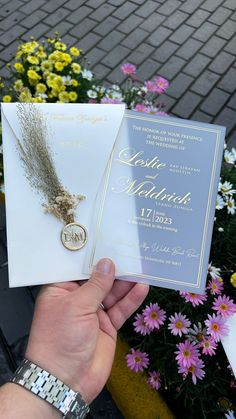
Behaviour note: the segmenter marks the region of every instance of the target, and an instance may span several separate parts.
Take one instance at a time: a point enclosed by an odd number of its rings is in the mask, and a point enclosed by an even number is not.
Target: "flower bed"
[[[236,306],[233,300],[235,295],[236,281],[235,265],[236,255],[235,239],[236,235],[235,200],[236,174],[236,150],[225,150],[216,208],[216,215],[208,275],[206,294],[200,295],[152,287],[143,307],[123,327],[122,332],[132,349],[126,356],[127,367],[135,373],[144,371],[147,375],[147,382],[156,391],[161,392],[178,417],[195,418],[222,418],[231,410],[236,411],[236,382],[220,342],[221,337],[227,334],[226,318],[235,312]],[[82,51],[74,47],[70,48],[57,36],[40,44],[33,39],[26,43],[19,45],[15,58],[9,68],[11,75],[11,86],[5,86],[1,80],[2,98],[4,102],[17,101],[39,103],[51,102],[68,103],[125,103],[128,109],[166,116],[163,105],[160,101],[160,96],[168,87],[168,81],[159,75],[143,84],[136,81],[136,67],[128,62],[120,67],[124,77],[124,84],[118,85],[106,86],[103,81],[98,80],[89,69]],[[2,159],[0,160],[1,180],[3,181]]]

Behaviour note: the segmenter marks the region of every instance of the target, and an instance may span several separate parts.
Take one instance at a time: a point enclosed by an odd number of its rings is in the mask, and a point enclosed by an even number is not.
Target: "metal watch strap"
[[[49,403],[61,412],[64,418],[69,419],[84,419],[89,411],[89,406],[84,401],[79,393],[74,391],[57,378],[37,365],[25,358],[17,369],[11,381],[22,386],[33,393]]]

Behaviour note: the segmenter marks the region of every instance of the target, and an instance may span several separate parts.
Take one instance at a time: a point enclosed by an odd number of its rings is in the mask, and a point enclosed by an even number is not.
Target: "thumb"
[[[84,307],[91,307],[97,311],[99,305],[105,298],[110,291],[113,285],[115,278],[115,266],[113,262],[109,259],[101,259],[97,264],[94,269],[90,279],[78,290],[82,302]]]

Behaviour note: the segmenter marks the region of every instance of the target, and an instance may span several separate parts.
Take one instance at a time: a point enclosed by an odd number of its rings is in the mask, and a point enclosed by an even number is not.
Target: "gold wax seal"
[[[67,249],[75,251],[80,249],[83,248],[87,241],[87,232],[84,226],[83,226],[76,222],[72,222],[64,226],[61,233],[61,239],[63,244]]]

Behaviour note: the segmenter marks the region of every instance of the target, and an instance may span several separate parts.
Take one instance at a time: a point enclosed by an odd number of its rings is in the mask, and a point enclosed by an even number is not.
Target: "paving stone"
[[[146,37],[147,39],[148,34],[146,31],[140,28],[136,28],[135,30],[122,41],[122,45],[123,45],[131,49],[135,49],[137,46],[141,44],[141,42],[145,40]]]
[[[126,19],[119,25],[119,30],[125,33],[129,33],[135,28],[140,25],[143,21],[143,19],[135,15],[131,15]]]
[[[84,18],[91,14],[92,11],[93,13],[93,9],[86,6],[81,6],[83,7],[79,7],[77,10],[70,14],[67,18],[68,21],[74,24],[78,24],[78,23],[83,21]]]
[[[229,136],[228,134],[226,137],[227,148],[230,150],[233,148],[236,148],[236,130],[232,130]]]
[[[90,1],[86,1],[86,6],[91,7],[96,9],[97,8],[104,3],[106,3],[106,0],[88,0]]]
[[[183,44],[191,35],[193,33],[195,29],[191,27],[184,24],[181,27],[176,30],[170,38],[170,40],[179,44]]]
[[[25,16],[25,14],[19,11],[16,11],[10,15],[6,18],[1,20],[1,29],[4,30],[4,31],[10,29],[8,28],[16,24],[16,22],[21,22],[22,20]]]
[[[217,26],[209,22],[205,22],[194,34],[193,37],[201,41],[206,42],[218,28]]]
[[[122,19],[126,19],[125,18],[136,10],[138,6],[134,4],[129,1],[126,1],[125,4],[124,4],[117,9],[116,12],[113,13],[113,17],[114,16],[122,20]]]
[[[119,6],[123,4],[126,0],[110,0],[107,2],[115,6]]]
[[[225,0],[224,6],[230,9],[235,10],[236,10],[236,5],[235,0],[227,0],[226,2]]]
[[[109,75],[107,77],[108,82],[114,84],[112,83],[116,83],[120,85],[123,83],[126,78],[125,77],[121,71],[120,69],[120,65],[118,68],[117,66],[114,70],[110,71]]]
[[[153,54],[153,58],[162,63],[166,62],[175,52],[179,47],[180,46],[176,44],[167,40],[162,45],[162,46],[155,50],[155,51]]]
[[[64,1],[66,0],[54,0],[55,3],[55,1],[59,3],[64,4],[65,7],[72,11],[76,10],[78,7],[78,0],[70,0],[66,2]],[[79,0],[79,4],[80,8],[83,4],[86,4],[86,1],[88,0]],[[47,3],[52,3],[51,1]]]
[[[125,36],[126,35],[116,30],[113,30],[105,37],[99,42],[98,46],[106,51],[110,51],[112,49],[124,39]]]
[[[35,26],[38,22],[43,20],[47,15],[47,13],[39,9],[35,11],[27,17],[20,21],[22,27],[23,26],[24,26],[29,29]]]
[[[224,0],[207,0],[201,5],[201,9],[202,8],[206,10],[211,12],[215,11],[218,7],[219,6],[223,3]]]
[[[234,35],[235,35],[236,29],[236,22],[232,20],[228,20],[225,24],[221,26],[221,28],[217,31],[217,35],[222,37],[228,40]]]
[[[217,57],[213,60],[209,68],[213,71],[219,74],[224,74],[231,65],[235,60],[235,57],[223,51],[221,51]]]
[[[234,129],[236,124],[235,112],[236,111],[231,109],[226,107],[227,108],[223,108],[223,109],[214,121],[215,124],[226,126],[227,130],[227,135],[229,135],[233,129]]]
[[[231,14],[231,19],[234,20],[236,20],[236,12],[234,12],[232,16]]]
[[[183,4],[180,8],[180,10],[182,10],[190,14],[192,14],[199,6],[203,1],[204,0],[186,0],[188,1],[184,1]]]
[[[219,7],[210,17],[208,20],[213,23],[217,24],[218,25],[222,25],[229,16],[231,15],[232,11],[223,7]]]
[[[139,81],[143,82],[148,79],[149,79],[158,74],[161,75],[162,75],[159,71],[160,66],[161,64],[153,60],[151,59],[153,58],[148,58],[146,61],[141,64],[138,70],[137,77]]]
[[[187,21],[186,23],[189,25],[197,28],[201,26],[206,19],[210,16],[210,12],[208,12],[204,10],[198,9],[200,10],[195,10],[197,11],[193,14],[191,16]]]
[[[204,112],[202,112],[198,110],[192,115],[191,119],[194,120],[202,122],[211,123],[213,119],[213,117],[209,115],[208,115]]]
[[[10,0],[12,1],[8,1],[6,5],[4,5],[1,9],[1,16],[6,17],[25,4],[22,1],[18,0]]]
[[[158,4],[154,1],[150,0],[147,0],[141,7],[137,9],[135,13],[143,18],[147,18],[150,15],[158,8]]]
[[[97,24],[97,22],[89,18],[85,18],[83,21],[83,24],[76,26],[72,29],[70,30],[70,34],[80,39],[81,38],[91,31]]]
[[[158,9],[158,13],[168,16],[170,16],[180,5],[181,7],[181,2],[177,0],[166,0],[163,5]]]
[[[1,36],[1,43],[6,46],[8,46],[11,42],[15,41],[15,39],[22,35],[25,31],[26,29],[19,25],[15,25],[7,31],[5,31],[4,35]]]
[[[174,30],[178,28],[189,16],[189,15],[179,10],[176,10],[171,16],[167,18],[163,24],[165,26],[169,28],[170,29]]]
[[[231,98],[227,105],[227,106],[236,110],[236,93],[234,93],[234,94]]]
[[[46,3],[46,0],[29,0],[24,6],[20,8],[20,11],[28,15],[36,10],[37,10],[43,5]]]
[[[194,80],[193,78],[182,73],[179,73],[176,78],[172,81],[170,88],[168,90],[168,95],[169,95],[177,99],[179,99],[183,94],[189,87],[192,83]]]
[[[98,65],[97,63],[95,68],[96,72],[96,78],[102,80],[104,80],[110,71],[110,68],[107,67],[100,63]]]
[[[206,112],[213,116],[215,116],[221,109],[229,98],[229,94],[219,89],[215,88],[204,101],[201,106],[201,110]]]
[[[208,70],[207,70],[198,78],[197,78],[196,82],[191,86],[191,90],[195,92],[204,96],[206,96],[214,86],[217,82],[219,80],[220,76]]]
[[[199,41],[192,38],[189,38],[184,44],[176,53],[176,55],[187,60],[188,60],[201,48],[203,44]]]
[[[221,80],[218,85],[218,87],[230,93],[232,93],[235,91],[236,81],[236,68],[230,68],[229,70],[224,76]]]
[[[54,29],[52,33],[50,34],[48,25],[46,25],[43,23],[38,23],[37,25],[33,27],[30,31],[30,36],[32,36],[37,40],[44,34],[47,32],[47,35],[50,36],[54,36],[55,30],[57,30],[58,29]],[[21,37],[24,41],[28,41],[29,39],[29,33],[27,32]],[[61,33],[60,31],[60,35],[64,35]]]
[[[108,67],[112,68],[122,61],[126,57],[127,57],[130,51],[129,49],[121,45],[118,45],[103,59],[103,64],[107,65]]]
[[[102,58],[106,55],[106,52],[103,50],[102,50],[96,46],[97,47],[92,48],[86,55],[86,57],[89,61],[93,67],[100,62]],[[96,73],[96,69],[95,67],[95,71]]]
[[[230,42],[228,42],[224,49],[226,51],[231,53],[232,54],[236,55],[236,35],[235,35]]]
[[[66,21],[65,22],[61,22],[53,28],[48,32],[47,31],[47,36],[52,37],[54,36],[55,32],[55,31],[59,32],[60,36],[62,37],[71,29],[73,25],[70,23]]]
[[[201,53],[203,53],[209,57],[210,57],[214,58],[223,48],[227,41],[217,36],[212,36],[204,45],[202,49],[201,48]]]
[[[191,92],[187,92],[178,102],[176,106],[172,109],[172,113],[183,118],[189,118],[198,106],[201,100],[201,97]]]
[[[151,36],[149,36],[148,41],[150,44],[156,47],[162,44],[162,43],[165,39],[169,37],[172,32],[172,31],[168,29],[163,27],[159,27],[158,29],[151,34]]]
[[[143,21],[143,22],[140,26],[141,28],[146,30],[151,33],[153,31],[158,28],[158,27],[166,18],[166,17],[162,15],[157,13],[153,13],[153,14]]]
[[[153,53],[154,49],[155,48],[145,43],[141,43],[129,56],[129,61],[134,64],[137,65],[141,64],[145,59],[151,55],[152,55],[152,58],[155,58]]]
[[[105,20],[94,28],[94,32],[95,32],[102,36],[105,36],[112,30],[120,23],[120,20],[112,16],[108,16]],[[84,26],[84,21],[83,24]]]
[[[199,53],[189,62],[189,64],[184,68],[184,72],[192,76],[196,77],[200,75],[200,74],[204,69],[210,62],[211,60],[207,57]]]
[[[67,33],[67,34],[63,36],[63,41],[69,46],[76,46],[76,44],[79,48],[80,46],[78,43],[78,39],[74,37]]]
[[[80,39],[80,45],[81,47],[84,51],[86,53],[93,47],[101,40],[101,37],[96,34],[92,33],[88,33],[84,38]]]
[[[174,56],[173,56],[161,67],[160,71],[160,75],[161,74],[169,80],[172,80],[184,66],[186,63],[186,61],[178,57]]]

